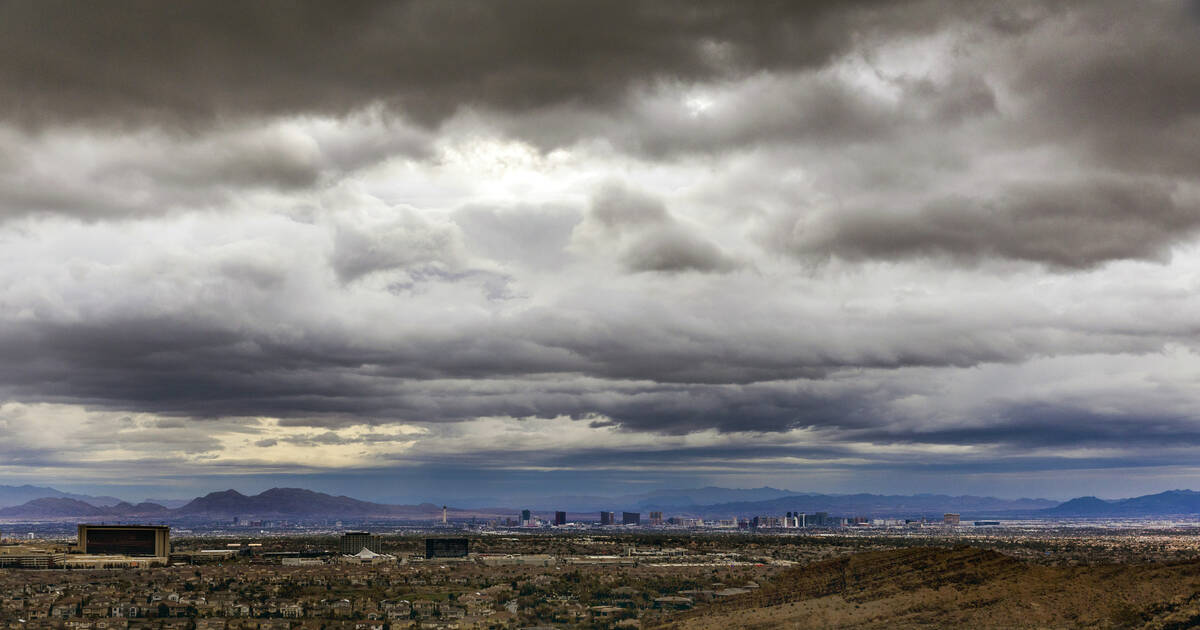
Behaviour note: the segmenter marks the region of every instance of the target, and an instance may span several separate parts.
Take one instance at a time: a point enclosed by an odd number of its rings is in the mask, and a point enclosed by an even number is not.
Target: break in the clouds
[[[522,483],[542,474],[583,486],[607,478],[630,484],[771,484],[805,490],[980,491],[1008,494],[1102,492],[1123,475],[1129,492],[1181,486],[1196,478],[1200,196],[1200,4],[1180,2],[907,2],[358,2],[302,6],[214,2],[8,3],[0,7],[0,429],[0,471],[9,476],[77,485],[96,473],[159,488],[178,480],[304,478],[331,490],[345,474],[412,479],[446,473]]]

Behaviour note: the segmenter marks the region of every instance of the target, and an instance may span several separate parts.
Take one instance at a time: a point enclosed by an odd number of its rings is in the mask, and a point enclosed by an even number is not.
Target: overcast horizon
[[[221,1],[77,3],[52,1],[0,3],[0,482],[139,499],[294,486],[371,500],[452,502],[457,498],[551,494],[618,495],[662,488],[775,486],[800,492],[1122,498],[1200,484],[1200,0],[735,2],[601,1],[246,3]]]

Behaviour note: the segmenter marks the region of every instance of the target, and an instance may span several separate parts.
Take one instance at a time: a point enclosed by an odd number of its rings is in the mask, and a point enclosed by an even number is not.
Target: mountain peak
[[[247,496],[233,489],[228,489],[223,491],[215,491],[207,494],[202,498],[206,498],[213,497],[211,498],[226,497],[235,498],[239,497],[243,498]]]
[[[307,496],[331,496],[307,489],[287,487],[275,487],[262,492],[255,496],[260,498],[265,497]]]
[[[12,518],[51,518],[74,517],[119,517],[157,513],[167,510],[159,505],[142,503],[136,506],[124,502],[108,507],[99,507],[75,499],[59,497],[44,497],[29,501],[21,505],[0,509],[0,516]]]
[[[1129,498],[1112,501],[1106,501],[1093,496],[1075,498],[1048,510],[1042,513],[1051,516],[1100,517],[1140,517],[1160,515],[1200,514],[1200,493],[1189,490],[1171,490],[1155,494]]]

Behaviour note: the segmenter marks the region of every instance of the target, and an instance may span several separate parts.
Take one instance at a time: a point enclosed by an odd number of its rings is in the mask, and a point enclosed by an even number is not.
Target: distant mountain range
[[[108,496],[93,496],[63,492],[53,488],[28,485],[16,486],[0,485],[0,508],[19,505],[39,498],[64,498],[87,502],[94,506],[111,506],[123,502],[119,498]]]
[[[146,518],[155,520],[257,518],[367,518],[428,519],[440,517],[440,506],[428,503],[417,505],[389,505],[294,488],[275,488],[256,495],[245,495],[235,490],[213,492],[173,509],[150,502],[134,505],[124,502],[111,506],[96,506],[80,500],[58,497],[37,499],[18,506],[0,509],[0,518],[49,519],[79,517],[115,519]],[[752,493],[783,496],[757,501],[739,501],[701,505],[682,505],[696,496],[737,496],[748,491],[714,488],[688,491],[664,491],[660,494],[634,495],[627,503],[610,499],[602,509],[638,511],[661,510],[673,515],[725,518],[762,514],[781,514],[788,511],[825,512],[836,515],[908,516],[939,515],[949,510],[978,515],[1037,511],[1056,506],[1055,502],[1042,499],[1005,500],[988,497],[933,495],[824,495],[818,494],[790,495],[775,489],[755,489]],[[451,517],[514,517],[521,508],[497,508],[451,509]],[[567,496],[559,504],[580,518],[597,515],[598,510],[582,509]],[[548,510],[532,508],[545,516]]]
[[[91,518],[117,520],[140,518],[158,521],[191,519],[230,519],[238,516],[248,518],[361,518],[372,517],[406,519],[427,519],[441,517],[441,506],[428,503],[417,505],[387,505],[295,488],[275,488],[256,495],[245,495],[235,490],[215,492],[194,499],[180,507],[172,509],[156,503],[145,502],[134,505],[123,501],[111,506],[97,506],[75,499],[59,497],[38,498],[19,505],[0,509],[0,519],[16,519]],[[512,515],[513,511],[506,508],[474,510],[451,509],[450,513],[454,518]]]
[[[1109,517],[1130,517],[1192,515],[1200,514],[1200,492],[1188,490],[1172,490],[1156,494],[1111,501],[1103,500],[1092,496],[1076,498],[1049,509],[1041,510],[1038,515],[1050,517],[1075,517],[1086,518]]]
[[[957,512],[966,517],[1059,518],[1142,517],[1200,514],[1200,492],[1175,490],[1152,495],[1109,501],[1089,496],[1060,503],[1043,499],[1002,499],[967,495],[957,496],[934,494],[900,495],[853,494],[849,495],[798,494],[772,488],[732,489],[710,487],[697,489],[665,490],[622,497],[556,497],[537,502],[530,508],[547,517],[546,505],[570,511],[572,520],[584,520],[601,510],[662,511],[672,515],[726,518],[792,512],[825,512],[839,516],[907,517]],[[396,505],[377,503],[296,488],[274,488],[256,495],[246,495],[234,490],[216,491],[171,508],[156,502],[129,503],[108,497],[87,497],[34,486],[0,486],[0,496],[17,497],[45,491],[49,495],[30,499],[21,504],[0,508],[0,519],[70,519],[175,521],[243,518],[324,519],[386,518],[410,520],[439,519],[442,507],[434,504]],[[503,507],[449,508],[451,519],[513,517],[525,506]],[[699,504],[714,497],[735,497],[743,500]],[[743,497],[767,497],[748,501]]]
[[[96,506],[73,498],[47,497],[32,500],[21,505],[0,509],[0,518],[30,518],[99,517],[123,518],[161,515],[169,511],[163,506],[151,503],[141,503],[133,505],[123,501],[111,506]]]
[[[200,516],[229,517],[241,515],[292,517],[317,516],[334,516],[352,518],[387,516],[407,518],[421,518],[440,513],[440,506],[428,503],[417,505],[389,505],[358,500],[344,496],[337,496],[296,488],[273,488],[257,495],[247,496],[233,490],[212,493],[198,498],[171,512],[179,516]]]

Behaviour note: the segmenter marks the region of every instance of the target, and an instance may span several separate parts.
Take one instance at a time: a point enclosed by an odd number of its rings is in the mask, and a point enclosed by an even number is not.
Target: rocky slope
[[[1141,628],[1162,630],[1200,626],[1200,561],[1176,564],[1052,567],[1031,565],[992,551],[962,547],[953,549],[915,548],[863,553],[789,569],[757,591],[725,600],[670,619],[659,628],[690,629],[803,627],[807,628]]]

